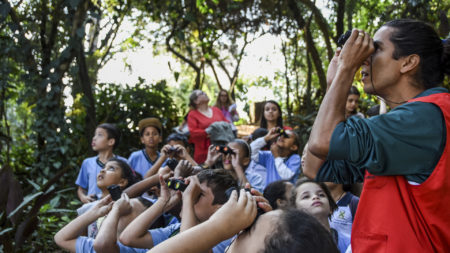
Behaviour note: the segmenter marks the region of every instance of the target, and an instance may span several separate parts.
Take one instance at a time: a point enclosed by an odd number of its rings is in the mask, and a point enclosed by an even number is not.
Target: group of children
[[[289,252],[299,248],[309,252],[345,252],[350,242],[350,234],[353,210],[344,209],[354,203],[353,197],[344,192],[331,193],[325,184],[299,178],[301,173],[300,143],[297,133],[288,127],[282,126],[280,108],[276,102],[270,100],[264,107],[265,127],[257,130],[248,140],[236,139],[223,146],[210,145],[205,163],[197,164],[191,156],[192,150],[185,135],[174,133],[168,136],[163,147],[159,149],[162,139],[162,123],[156,118],[145,118],[138,123],[140,140],[144,148],[132,153],[128,159],[116,155],[113,151],[119,144],[120,133],[114,125],[106,123],[98,126],[92,141],[92,147],[99,155],[84,160],[76,181],[78,197],[84,205],[78,209],[78,217],[63,228],[55,236],[55,242],[62,248],[72,252],[175,252],[183,251],[190,252],[258,252],[263,249],[273,252]],[[112,186],[121,189],[122,195],[113,200]],[[168,188],[168,180],[178,179],[175,183]]]

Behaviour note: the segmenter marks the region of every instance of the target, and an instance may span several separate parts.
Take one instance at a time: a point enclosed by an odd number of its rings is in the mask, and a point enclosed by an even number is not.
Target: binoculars
[[[277,133],[281,134],[279,135],[284,137],[286,138],[289,138],[289,136],[284,129],[280,128],[278,130],[277,128]]]
[[[349,30],[347,31],[338,38],[337,44],[339,47],[343,47],[343,46],[348,39],[351,35],[352,32]],[[374,44],[375,49],[377,49],[378,45],[379,44],[375,43]]]
[[[169,181],[167,183],[168,188],[175,190],[179,190],[183,192],[187,187],[187,183],[186,185],[183,180],[177,179],[169,179]]]
[[[240,191],[240,189],[235,187],[229,187],[225,192],[227,199],[229,199],[233,190],[237,190],[236,191],[239,199]],[[254,224],[260,215],[264,214],[264,212],[258,205],[257,207],[257,214],[255,219],[253,223],[249,228]],[[245,189],[246,192],[250,192],[250,189],[246,188]]]
[[[351,33],[351,31],[349,30],[347,31],[338,38],[337,45],[340,47],[342,47],[348,39],[350,37]]]
[[[120,199],[122,192],[122,190],[121,190],[119,185],[114,184],[109,186],[108,185],[107,189],[109,192],[114,202],[115,201],[117,200]]]
[[[172,146],[172,147],[169,148],[167,152],[167,154],[175,154],[179,152],[180,151],[176,148]]]
[[[178,160],[174,158],[169,158],[168,160],[167,158],[166,165],[173,171],[175,169],[178,164]]]
[[[227,146],[226,146],[219,145],[215,147],[215,149],[216,151],[224,154],[224,155],[231,154],[235,154],[235,153],[232,149]]]

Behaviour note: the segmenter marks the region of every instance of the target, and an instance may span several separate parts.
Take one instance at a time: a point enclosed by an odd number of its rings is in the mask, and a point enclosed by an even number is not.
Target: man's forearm
[[[321,159],[314,155],[307,149],[306,154],[304,160],[303,174],[312,179],[315,179],[317,174],[318,173],[320,168],[324,162],[325,161]]]
[[[356,70],[348,69],[339,69],[331,85],[322,102],[317,116],[312,129],[309,141],[309,151],[320,159],[325,159],[328,154],[329,145],[333,131],[337,124],[345,120],[345,109],[348,93]]]

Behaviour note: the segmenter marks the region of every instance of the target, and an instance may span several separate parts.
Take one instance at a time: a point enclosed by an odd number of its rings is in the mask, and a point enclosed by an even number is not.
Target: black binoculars
[[[168,160],[167,158],[166,165],[173,171],[175,169],[178,164],[178,160],[174,158],[169,158]]]
[[[224,154],[224,155],[231,154],[235,154],[235,153],[232,149],[227,146],[226,146],[219,145],[215,147],[215,149],[216,151]]]
[[[122,192],[122,190],[121,190],[119,185],[114,184],[109,186],[108,185],[107,189],[109,192],[111,196],[113,201],[115,201],[119,199],[120,199]]]
[[[229,199],[233,190],[237,190],[236,191],[239,199],[240,191],[240,189],[235,187],[229,187],[225,192],[227,199]],[[253,223],[249,228],[254,224],[260,215],[264,214],[264,212],[258,205],[257,207],[257,214],[255,219]],[[246,188],[245,189],[246,192],[250,192],[250,189]]]
[[[350,37],[351,33],[351,31],[349,30],[347,31],[338,38],[337,45],[340,47],[342,47],[348,39]]]
[[[281,128],[278,128],[277,130],[277,134],[278,133],[282,136],[286,138],[289,138],[289,135],[285,132],[287,131]]]
[[[171,146],[173,147],[171,147],[167,150],[167,154],[175,154],[179,152],[179,150],[175,147]]]
[[[183,192],[187,187],[188,185],[183,182],[185,181],[178,179],[169,179],[169,181],[167,183],[168,188],[175,190],[179,190]]]

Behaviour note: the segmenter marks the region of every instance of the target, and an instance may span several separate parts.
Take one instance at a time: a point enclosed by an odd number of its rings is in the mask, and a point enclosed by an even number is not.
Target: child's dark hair
[[[109,158],[108,162],[115,162],[118,164],[122,171],[122,178],[127,179],[128,181],[126,188],[134,184],[142,179],[142,176],[138,173],[133,170],[128,164],[128,163],[121,159],[116,157],[114,157],[110,159]]]
[[[300,147],[300,137],[298,133],[294,130],[290,130],[290,131],[294,136],[294,142],[293,144],[297,146],[297,151],[294,153],[299,153]]]
[[[393,59],[398,59],[403,56],[415,54],[419,55],[420,59],[420,65],[415,77],[416,81],[426,89],[438,86],[443,80],[445,74],[450,75],[450,44],[449,40],[441,40],[432,26],[422,21],[407,19],[398,19],[386,23],[382,26],[390,27],[394,29],[390,36],[390,40],[393,44],[395,48],[393,55]]]
[[[277,127],[283,128],[283,123],[281,107],[280,106],[276,101],[272,100],[269,100],[264,103],[262,112],[261,116],[260,127],[262,128],[266,128],[267,130],[267,121],[264,116],[265,107],[268,103],[272,103],[273,104],[278,108],[279,112],[279,116],[277,119]]]
[[[119,145],[121,137],[121,133],[115,125],[115,124],[108,123],[104,123],[99,125],[98,124],[97,128],[101,128],[105,130],[106,130],[108,139],[114,139],[115,141],[113,148],[114,149]]]
[[[337,204],[335,203],[333,198],[327,186],[322,182],[317,182],[306,177],[301,177],[303,178],[298,179],[293,189],[292,195],[291,198],[291,205],[295,207],[296,206],[297,188],[303,184],[306,183],[312,183],[316,184],[323,190],[327,197],[331,211],[330,209],[330,216],[337,208]]]
[[[169,135],[166,139],[166,143],[169,143],[171,141],[181,141],[183,143],[184,147],[187,147],[188,145],[188,140],[185,135],[179,134],[177,133],[173,133]]]
[[[290,181],[286,180],[279,180],[273,182],[266,186],[263,193],[264,197],[268,200],[273,209],[278,209],[277,202],[278,198],[279,199],[285,200],[289,202],[290,201],[289,199],[285,199],[286,189],[286,183]]]
[[[254,140],[259,139],[257,138],[264,137],[266,134],[267,136],[268,130],[265,128],[261,128],[261,127],[254,130],[254,131],[251,135],[251,139]]]
[[[241,139],[235,139],[230,143],[237,143],[241,148],[244,152],[245,153],[241,154],[241,157],[246,158],[248,157],[251,158],[251,148],[249,144],[245,141]],[[244,171],[250,164],[250,163],[244,168],[243,167]]]
[[[225,192],[231,187],[239,188],[237,181],[233,177],[227,170],[221,169],[207,169],[199,172],[197,175],[200,183],[206,182],[208,187],[210,188],[214,196],[214,199],[212,205],[217,204],[223,204],[227,202],[228,198]]]
[[[349,91],[348,94],[349,95],[355,95],[360,96],[360,93],[356,86],[351,86]]]
[[[314,217],[302,211],[291,208],[283,211],[277,223],[275,231],[266,237],[264,241],[265,245],[263,253],[273,253],[298,252],[300,248],[302,253],[314,253],[318,252],[337,253],[339,252],[331,235]]]

